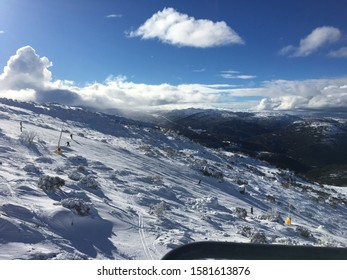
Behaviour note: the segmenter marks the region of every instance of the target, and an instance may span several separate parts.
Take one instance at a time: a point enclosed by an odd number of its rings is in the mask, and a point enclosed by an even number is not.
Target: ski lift
[[[58,146],[56,150],[53,152],[59,155],[61,155],[63,153],[61,147],[60,148],[60,143],[62,136],[64,124],[64,122],[61,128],[60,136],[58,142]]]

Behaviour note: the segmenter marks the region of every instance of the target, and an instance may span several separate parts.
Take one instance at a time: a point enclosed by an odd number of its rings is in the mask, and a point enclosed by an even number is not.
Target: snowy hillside
[[[162,117],[158,116],[158,123],[162,126],[179,131],[187,137],[205,146],[213,148],[220,148],[232,152],[241,152],[253,157],[266,161],[280,168],[288,169],[310,180],[324,184],[340,186],[347,186],[347,114],[342,112],[303,111],[299,112],[230,112],[219,110],[206,110],[188,109],[162,112]]]
[[[37,105],[30,103],[20,103],[2,99],[0,105],[0,259],[159,259],[171,249],[190,242],[208,240],[347,247],[347,189],[305,182],[287,171],[280,170],[265,163],[240,154],[208,149],[176,134],[158,127],[117,117],[59,105]],[[61,144],[63,154],[55,154],[62,125],[63,129]],[[288,214],[292,216],[292,225],[285,225],[284,221]],[[19,130],[22,121],[23,133]]]

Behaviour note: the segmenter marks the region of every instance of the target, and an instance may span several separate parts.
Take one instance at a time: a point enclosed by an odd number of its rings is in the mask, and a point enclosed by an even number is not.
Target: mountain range
[[[247,112],[232,112],[217,110],[186,109],[158,113],[158,121],[161,125],[172,129],[179,130],[181,134],[209,147],[221,148],[227,151],[239,151],[259,159],[265,160],[281,168],[288,169],[307,179],[324,184],[331,184],[343,186],[347,186],[347,114],[342,112],[335,113],[331,112],[327,113],[316,111],[304,112],[269,112],[265,113]]]

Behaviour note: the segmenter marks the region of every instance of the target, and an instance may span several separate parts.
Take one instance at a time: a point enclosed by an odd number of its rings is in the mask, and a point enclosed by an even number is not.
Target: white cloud
[[[105,16],[107,18],[121,18],[124,16],[121,14],[110,14]]]
[[[37,88],[42,88],[45,84],[51,80],[51,72],[47,69],[52,66],[52,63],[45,57],[40,58],[32,47],[26,46],[17,50],[16,54],[10,58],[7,64],[4,68],[4,72],[0,76],[0,88],[16,89]]]
[[[254,79],[258,76],[252,75],[246,75],[242,74],[238,71],[230,70],[226,70],[228,71],[221,71],[221,77],[225,78],[226,79]]]
[[[281,80],[265,82],[261,91],[259,94],[267,97],[260,102],[257,107],[258,110],[284,110],[307,109],[327,109],[332,108],[347,109],[347,77],[336,79],[318,79],[299,81],[295,81]]]
[[[31,100],[41,102],[59,102],[73,104],[74,102],[78,102],[78,96],[72,92],[56,87],[54,83],[52,83],[52,75],[48,68],[52,66],[52,64],[47,57],[39,57],[31,46],[26,46],[17,50],[16,54],[11,57],[4,68],[3,72],[0,76],[0,95],[4,97],[23,100]]]
[[[36,93],[36,91],[32,89],[23,89],[17,90],[5,89],[1,89],[0,87],[0,97],[3,98],[7,98],[14,99],[22,101],[35,101]]]
[[[85,104],[91,104],[99,106],[99,108],[108,108],[113,107],[124,108],[128,107],[135,108],[144,108],[168,106],[185,106],[189,104],[202,105],[208,105],[211,103],[218,103],[220,98],[219,93],[227,90],[218,86],[199,84],[183,84],[175,86],[168,84],[162,84],[154,85],[134,83],[126,80],[126,78],[124,77],[109,78],[104,84],[97,83],[81,88],[75,89],[75,92],[79,94]]]
[[[6,32],[4,30],[0,30],[0,34],[4,34]]]
[[[168,105],[201,104],[219,103],[219,97],[218,93],[227,91],[227,86],[195,84],[183,84],[176,86],[165,84],[153,85],[134,83],[121,76],[114,78],[110,77],[103,83],[96,83],[80,87],[75,85],[72,81],[64,81],[60,80],[52,81],[52,73],[48,70],[52,65],[48,58],[37,55],[34,49],[28,45],[19,49],[14,56],[10,58],[3,72],[0,76],[0,96],[10,98],[24,100],[30,100],[38,102],[56,102],[73,105],[83,105],[100,108],[123,107],[148,107]]]
[[[233,85],[227,84],[182,84],[178,85],[162,84],[155,85],[136,83],[129,81],[124,76],[110,77],[103,83],[96,83],[83,86],[77,86],[72,81],[52,80],[52,73],[48,70],[52,63],[45,57],[40,57],[31,46],[26,46],[18,50],[15,55],[10,58],[0,77],[0,97],[30,101],[43,102],[58,102],[64,104],[86,106],[102,109],[117,108],[150,109],[161,108],[208,107],[236,109],[255,107],[262,110],[276,110],[315,109],[338,108],[347,110],[347,77],[335,79],[322,79],[298,81],[278,80],[264,82],[261,87],[251,88],[237,88]],[[225,71],[232,75],[240,75],[239,71]],[[256,107],[256,101],[264,98]]]
[[[290,55],[296,57],[301,57],[310,55],[318,50],[323,47],[336,42],[342,38],[342,32],[337,28],[329,26],[323,26],[315,29],[306,37],[300,40],[300,43],[298,47],[295,47],[291,45],[285,47],[281,49],[279,53],[282,55]]]
[[[166,43],[179,46],[185,46],[203,48],[232,44],[244,44],[244,42],[240,36],[223,21],[219,22],[214,22],[204,19],[196,19],[185,14],[180,13],[172,8],[166,8],[156,13],[135,31],[129,33],[130,37],[140,37],[143,39],[152,39],[156,38]]]
[[[343,47],[338,50],[332,51],[329,54],[330,57],[334,57],[338,58],[342,57],[343,58],[347,58],[347,47]]]

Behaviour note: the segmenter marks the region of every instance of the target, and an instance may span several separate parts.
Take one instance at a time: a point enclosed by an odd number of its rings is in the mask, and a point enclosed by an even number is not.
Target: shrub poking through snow
[[[192,205],[192,209],[196,209],[200,211],[208,211],[208,209],[214,209],[218,207],[220,207],[218,200],[218,198],[213,196],[206,196],[208,197],[200,198],[196,199],[191,201]]]
[[[201,166],[200,171],[203,175],[209,177],[213,177],[221,181],[223,180],[224,176],[222,172],[214,168],[207,165],[203,165],[205,166]]]
[[[78,215],[85,216],[90,214],[91,207],[89,203],[87,203],[81,199],[77,198],[66,198],[68,199],[64,199],[61,201],[61,205],[66,208],[75,210]]]
[[[77,171],[82,173],[85,172],[86,172],[86,168],[82,165],[80,165],[77,167]]]
[[[79,172],[75,171],[71,172],[68,176],[68,178],[74,181],[78,181],[81,180],[82,176]]]
[[[247,226],[243,226],[242,228],[241,226],[241,230],[240,228],[237,233],[241,234],[242,236],[250,238],[252,235],[252,231],[251,227]]]
[[[265,244],[268,243],[264,232],[258,232],[254,234],[253,234],[250,241],[251,241],[251,243],[261,244]]]
[[[53,177],[48,175],[44,175],[42,176],[41,176],[38,182],[38,187],[46,191],[55,191],[64,185],[65,185],[65,180],[64,180],[59,177]]]
[[[267,220],[272,222],[276,222],[282,224],[284,223],[284,219],[282,218],[280,214],[277,210],[278,209],[273,208],[267,213],[263,214],[257,218],[261,219],[259,220]]]
[[[25,145],[30,145],[34,143],[34,139],[37,137],[37,133],[33,131],[28,131],[26,130],[22,132],[19,138],[20,142]]]
[[[164,152],[165,152],[167,157],[171,158],[175,156],[177,154],[177,150],[174,149],[168,146],[167,146],[163,148]]]
[[[151,206],[150,208],[150,212],[148,212],[152,215],[156,215],[154,216],[160,217],[164,216],[166,210],[170,209],[169,208],[165,202],[166,201],[162,201],[157,204]]]
[[[297,226],[296,228],[296,232],[297,232],[303,237],[308,238],[313,236],[311,232],[306,228],[301,226]]]
[[[238,218],[243,219],[245,219],[247,216],[247,210],[243,208],[239,207],[236,207],[235,211]]]
[[[86,186],[86,187],[95,189],[99,187],[99,183],[97,182],[95,178],[90,175],[86,175],[88,176],[83,177],[80,182]]]

